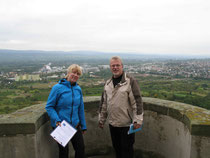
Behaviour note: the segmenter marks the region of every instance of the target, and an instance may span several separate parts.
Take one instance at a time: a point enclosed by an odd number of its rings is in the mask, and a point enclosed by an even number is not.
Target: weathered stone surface
[[[49,120],[49,119],[46,113],[45,108],[46,103],[42,103],[44,104],[39,104],[24,108],[25,109],[21,109],[13,113],[5,115],[0,115],[0,136],[10,135],[23,134],[34,134],[43,124]],[[90,107],[89,105],[94,105],[94,101],[98,103],[100,97],[94,96],[92,97],[84,97],[84,102],[87,103],[87,106]],[[93,114],[97,114],[97,113],[96,109],[93,113],[92,111]]]
[[[199,135],[210,136],[210,131],[209,133],[210,127],[210,111],[200,107],[194,106],[187,104],[176,102],[164,100],[153,98],[146,98],[146,97],[143,99],[144,103],[145,109],[158,112],[159,113],[165,115],[167,115],[184,123],[189,129],[192,135]]]
[[[143,98],[145,112],[143,130],[140,132],[136,133],[136,137],[135,150],[138,155],[138,151],[143,151],[143,158],[151,157],[156,154],[155,158],[159,157],[172,158],[209,158],[210,152],[210,111],[205,109],[186,104],[153,98]],[[5,115],[0,115],[0,152],[4,154],[0,154],[0,158],[20,158],[29,158],[28,154],[32,158],[57,158],[57,145],[50,135],[51,130],[49,120],[45,110],[45,103],[41,104],[35,105],[19,110],[11,114]],[[109,155],[113,153],[109,132],[107,125],[105,126],[104,130],[99,129],[97,126],[98,109],[100,97],[84,97],[85,109],[88,132],[84,135],[86,147],[86,153],[90,156],[107,154]],[[70,147],[70,151],[74,150]],[[174,156],[170,156],[172,152]],[[71,156],[74,154],[71,151]]]

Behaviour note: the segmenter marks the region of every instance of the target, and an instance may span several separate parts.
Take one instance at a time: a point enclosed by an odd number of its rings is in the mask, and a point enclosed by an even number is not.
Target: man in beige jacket
[[[134,125],[134,129],[140,128],[143,122],[143,104],[142,99],[137,81],[131,76],[123,71],[123,65],[122,61],[119,56],[115,56],[110,59],[110,69],[113,75],[111,79],[107,80],[104,86],[104,90],[102,94],[101,102],[99,110],[99,128],[103,128],[107,119],[108,121],[111,135],[112,143],[116,153],[116,158],[133,158],[133,145],[135,141],[135,133],[128,135],[129,126],[133,123]]]

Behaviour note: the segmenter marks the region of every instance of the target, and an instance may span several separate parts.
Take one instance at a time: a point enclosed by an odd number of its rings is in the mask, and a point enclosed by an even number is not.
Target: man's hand
[[[98,127],[102,129],[103,129],[104,125],[103,124],[99,122]]]
[[[133,129],[137,129],[141,127],[141,124],[134,123]]]
[[[56,127],[59,126],[61,127],[61,122],[56,122]]]

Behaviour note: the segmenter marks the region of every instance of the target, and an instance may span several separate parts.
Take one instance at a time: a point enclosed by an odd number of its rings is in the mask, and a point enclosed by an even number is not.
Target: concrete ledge
[[[200,107],[194,106],[187,104],[171,101],[164,100],[153,98],[143,98],[144,102],[144,109],[147,110],[154,111],[158,113],[163,115],[167,115],[179,121],[184,123],[188,128],[191,133],[191,135],[204,136],[210,136],[210,111]]]
[[[10,136],[20,134],[35,134],[38,129],[49,120],[48,116],[45,110],[45,107],[46,103],[42,103],[44,104],[39,104],[24,108],[17,111],[13,113],[4,115],[0,115],[0,137],[3,136]],[[99,98],[94,96],[92,97],[84,97],[84,100],[85,104],[90,105],[94,104],[93,103],[93,102],[97,102],[98,104]]]
[[[143,98],[144,104],[144,126],[141,132],[136,133],[135,153],[141,153],[141,151],[148,153],[154,153],[156,154],[155,158],[159,157],[168,158],[209,158],[210,152],[209,150],[210,146],[210,111],[205,109],[182,103],[152,98]],[[0,158],[14,158],[12,157],[21,158],[25,158],[29,157],[34,158],[54,158],[58,157],[57,144],[50,136],[50,132],[52,131],[48,117],[45,110],[45,103],[42,104],[34,105],[17,111],[11,114],[5,115],[0,115],[0,153],[1,151]],[[102,155],[111,152],[112,148],[108,125],[106,123],[104,130],[98,129],[98,115],[97,111],[99,105],[100,97],[84,97],[85,107],[85,112],[88,130],[84,136],[87,156]],[[73,156],[74,152],[71,152],[71,156]]]
[[[210,136],[210,111],[205,109],[194,106],[187,104],[176,102],[164,100],[153,98],[149,98],[143,97],[144,105],[144,110],[147,110],[157,112],[158,114],[167,115],[179,121],[184,123],[188,128],[192,135],[203,136]],[[41,126],[49,120],[45,110],[45,103],[31,106],[17,111],[11,114],[5,115],[0,115],[0,136],[10,135],[23,134],[32,134],[36,132]],[[100,97],[94,97],[84,97],[85,106],[85,110],[92,114],[93,116],[97,115],[97,110],[99,103]]]

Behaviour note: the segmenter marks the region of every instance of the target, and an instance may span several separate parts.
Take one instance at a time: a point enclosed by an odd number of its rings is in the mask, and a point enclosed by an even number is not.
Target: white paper
[[[56,127],[56,128],[50,135],[60,144],[64,147],[66,146],[66,145],[74,135],[75,134],[77,130],[64,120],[61,122],[61,126]]]

